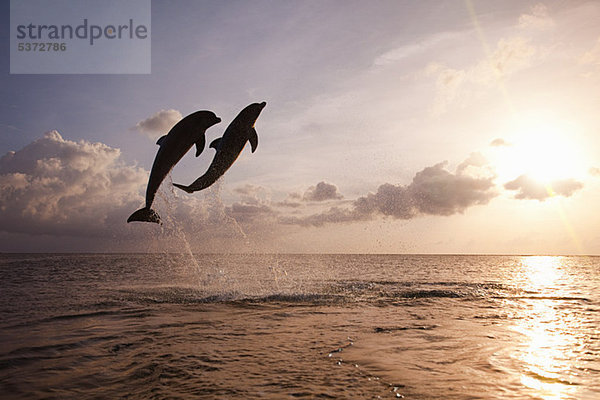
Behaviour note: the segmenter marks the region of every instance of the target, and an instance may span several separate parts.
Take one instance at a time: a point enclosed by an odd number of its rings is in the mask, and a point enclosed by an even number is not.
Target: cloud
[[[135,250],[144,249],[148,241],[155,243],[163,240],[165,246],[189,241],[192,246],[208,251],[248,244],[250,239],[245,232],[257,234],[257,238],[274,237],[281,233],[280,219],[284,211],[292,214],[305,205],[303,196],[298,193],[289,194],[284,204],[272,202],[269,188],[248,184],[233,189],[239,197],[232,204],[224,204],[221,198],[221,186],[219,182],[201,193],[191,196],[171,190],[168,183],[161,188],[153,206],[162,217],[164,224],[158,229],[154,224],[126,224],[126,218],[145,203],[143,194],[148,178],[148,171],[134,165],[127,165],[121,158],[120,150],[101,143],[77,142],[65,139],[56,131],[50,131],[20,150],[8,152],[0,158],[0,232],[33,236],[50,235],[56,238],[68,237],[95,243],[101,248],[108,242]],[[307,191],[308,197],[317,203],[326,199],[336,200],[341,198],[335,185],[321,182]]]
[[[550,197],[559,196],[570,197],[575,192],[583,187],[583,184],[571,178],[569,179],[556,180],[548,184],[542,183],[525,174],[509,182],[504,185],[504,188],[508,190],[517,191],[515,198],[518,199],[535,199],[533,200],[543,201]]]
[[[121,158],[120,150],[101,143],[77,142],[64,139],[57,131],[50,131],[20,150],[6,153],[0,160],[0,233],[33,240],[51,236],[57,243],[64,240],[65,248],[73,249],[71,244],[76,242],[87,251],[141,251],[184,250],[190,247],[202,251],[227,251],[231,248],[239,249],[251,242],[245,232],[261,233],[260,237],[277,234],[273,227],[278,214],[271,204],[268,190],[260,186],[246,185],[235,190],[241,198],[230,205],[224,204],[220,196],[221,186],[219,182],[202,192],[192,196],[174,191],[167,180],[160,189],[152,207],[161,215],[163,223],[160,227],[154,224],[126,223],[127,217],[144,204],[144,193],[149,172],[135,165],[128,165]]]
[[[554,27],[555,23],[553,19],[548,15],[548,9],[543,3],[539,3],[531,7],[530,13],[526,14],[522,14],[519,18],[518,23],[519,28],[524,29],[543,30],[548,29]]]
[[[329,223],[337,223],[350,222],[373,219],[379,215],[408,220],[421,215],[435,215],[446,216],[458,213],[462,213],[468,208],[475,205],[486,204],[497,195],[493,181],[495,177],[491,172],[483,167],[477,176],[473,175],[467,166],[483,166],[483,159],[479,153],[473,153],[465,162],[461,163],[456,172],[452,173],[445,168],[447,163],[443,162],[417,172],[410,184],[406,185],[395,185],[388,183],[380,185],[375,193],[370,193],[353,201],[349,208],[334,206],[324,212],[307,216],[282,218],[280,222],[291,224],[319,226]]]
[[[124,221],[129,213],[137,208],[143,200],[139,192],[147,179],[147,171],[134,165],[125,165],[120,159],[120,150],[100,143],[66,141],[57,131],[51,131],[20,150],[8,152],[0,160],[0,218],[3,222],[0,226],[1,231],[33,234],[78,235],[93,236],[110,234],[115,221]]]
[[[259,193],[265,191],[265,188],[264,188],[260,186],[249,184],[245,184],[245,185],[237,187],[233,191],[237,193],[246,196],[255,196]]]
[[[594,46],[584,53],[579,59],[579,64],[583,66],[582,70],[582,76],[586,78],[592,77],[596,75],[600,66],[600,38],[598,38],[594,44]]]
[[[234,192],[240,195],[239,201],[233,203],[229,206],[225,207],[225,211],[228,216],[234,218],[237,222],[242,223],[250,222],[259,219],[264,219],[275,215],[276,211],[272,207],[269,190],[261,186],[248,184],[235,188]]]
[[[595,68],[600,66],[600,37],[598,39],[592,48],[584,53],[580,58],[579,63],[585,66]],[[588,72],[583,75],[587,76],[591,76],[593,72]]]
[[[250,204],[259,204],[263,203],[270,202],[270,190],[264,187],[256,185],[249,184],[245,184],[234,189],[234,193],[239,194],[242,202]]]
[[[503,80],[518,72],[531,66],[538,51],[527,39],[519,37],[506,38],[499,40],[493,52],[487,57],[467,69],[455,69],[440,63],[431,63],[426,67],[424,72],[425,76],[434,77],[436,81],[436,93],[432,111],[435,116],[446,112],[450,104],[462,101],[476,93],[478,87],[488,88],[499,84]]]
[[[480,177],[475,177],[458,172],[454,174],[445,169],[446,163],[442,162],[418,172],[413,179],[412,183],[407,186],[398,186],[391,188],[389,184],[380,186],[378,193],[372,197],[379,212],[385,215],[391,215],[405,219],[419,214],[440,215],[450,215],[463,212],[466,208],[479,204],[487,204],[496,194],[493,182],[494,176]],[[405,211],[412,209],[410,214]]]
[[[444,33],[439,33],[426,38],[416,43],[405,44],[387,51],[376,58],[373,63],[376,66],[384,66],[397,63],[401,61],[422,53],[447,40],[455,39],[458,35],[452,32],[442,32]]]
[[[425,50],[426,46],[420,42],[416,44],[408,44],[388,51],[378,56],[374,61],[374,66],[384,66],[390,64],[396,63],[411,56],[419,53]]]
[[[511,146],[512,146],[512,144],[501,138],[497,138],[490,142],[490,146],[494,147]]]
[[[279,218],[279,222],[283,224],[294,225],[319,227],[328,224],[353,222],[372,219],[370,215],[359,213],[356,209],[352,210],[335,206],[323,212],[306,216],[296,217],[298,216],[283,216]]]
[[[146,135],[154,140],[168,133],[169,130],[178,122],[182,119],[182,115],[179,111],[172,109],[164,110],[164,109],[155,113],[151,116],[137,123],[135,127],[138,131]]]
[[[495,50],[488,59],[482,61],[470,72],[474,80],[485,85],[490,85],[496,83],[498,79],[505,78],[517,72],[530,66],[537,50],[527,39],[520,37],[514,37],[507,39],[500,39]]]
[[[235,202],[230,206],[226,207],[226,211],[227,215],[235,219],[236,223],[246,223],[257,219],[261,219],[261,222],[265,222],[264,219],[273,215],[274,213],[273,208],[265,204],[251,204],[240,202]]]
[[[322,181],[315,186],[311,186],[304,194],[303,199],[306,201],[318,201],[316,202],[331,200],[338,200],[344,197],[338,192],[337,186]]]
[[[279,202],[274,203],[274,205],[279,207],[294,208],[299,208],[305,206],[302,202],[302,194],[301,194],[297,192],[291,192],[293,193],[288,193],[287,197],[282,201],[277,201]]]
[[[288,199],[285,199],[285,200],[275,203],[275,205],[279,207],[298,208],[302,207],[302,203]]]
[[[467,72],[463,70],[459,70],[450,68],[438,63],[430,63],[425,70],[425,76],[436,76],[436,95],[433,107],[433,112],[436,116],[446,111],[447,107],[459,97],[459,90],[467,79]]]
[[[488,164],[488,160],[479,152],[474,152],[469,155],[469,157],[457,166],[456,172],[461,173],[466,170],[470,167],[478,167],[476,168],[482,167]]]

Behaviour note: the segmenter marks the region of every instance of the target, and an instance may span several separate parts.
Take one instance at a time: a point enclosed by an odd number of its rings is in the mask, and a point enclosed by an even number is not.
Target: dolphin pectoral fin
[[[252,128],[250,132],[250,136],[249,139],[251,146],[251,150],[253,154],[257,148],[258,144],[258,137],[255,128]]]
[[[214,148],[217,151],[220,144],[222,138],[218,138],[214,140],[213,140],[209,146],[210,148]]]
[[[148,222],[162,224],[161,220],[159,216],[155,211],[150,208],[145,207],[134,212],[127,220],[128,223],[133,221]]]
[[[193,193],[193,189],[192,191],[189,186],[187,186],[179,184],[173,183],[173,187],[174,186],[182,190],[183,190],[188,193]]]
[[[206,140],[205,136],[203,134],[199,140],[195,142],[196,146],[196,151],[195,156],[198,157],[203,151],[205,146]]]
[[[161,137],[157,140],[156,144],[160,146],[162,145],[167,136],[168,135],[165,135]]]

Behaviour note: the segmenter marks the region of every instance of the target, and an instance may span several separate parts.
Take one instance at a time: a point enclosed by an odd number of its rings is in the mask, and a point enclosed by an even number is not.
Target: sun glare
[[[521,375],[521,383],[534,390],[539,397],[545,400],[551,400],[567,398],[575,398],[574,394],[577,390],[576,382],[571,382],[572,377],[568,372],[573,368],[572,361],[574,357],[570,353],[575,345],[573,337],[565,332],[569,332],[569,322],[561,312],[557,298],[561,296],[559,287],[568,279],[565,275],[563,265],[565,261],[563,257],[545,256],[530,256],[521,258],[521,266],[525,279],[524,283],[527,291],[532,294],[532,298],[527,300],[526,314],[517,323],[515,330],[522,334],[524,339],[523,345],[515,354],[522,364]]]
[[[525,174],[542,183],[549,183],[556,180],[581,176],[585,172],[580,145],[576,139],[576,126],[567,122],[546,116],[538,116],[517,121],[508,135],[511,144],[503,149],[501,158],[498,163],[499,174],[507,179],[514,179],[521,175]]]

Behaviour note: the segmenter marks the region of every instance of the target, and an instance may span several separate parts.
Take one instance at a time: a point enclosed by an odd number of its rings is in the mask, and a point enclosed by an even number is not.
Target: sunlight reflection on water
[[[516,352],[515,356],[522,365],[520,380],[522,384],[536,392],[538,396],[544,399],[561,399],[567,397],[576,397],[577,391],[577,382],[571,372],[576,368],[576,358],[572,350],[579,347],[575,328],[567,315],[560,311],[561,303],[569,300],[561,297],[560,287],[566,285],[570,286],[574,283],[569,281],[569,276],[565,272],[564,258],[560,257],[546,256],[522,257],[521,265],[525,280],[525,288],[527,292],[534,294],[529,302],[522,318],[516,320],[515,330],[524,336],[523,347]]]

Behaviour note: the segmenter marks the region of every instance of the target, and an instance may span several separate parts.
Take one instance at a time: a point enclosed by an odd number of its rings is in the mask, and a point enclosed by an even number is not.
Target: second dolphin
[[[173,185],[189,193],[202,190],[208,187],[217,181],[232,165],[236,160],[243,149],[247,141],[250,141],[252,152],[255,151],[258,145],[258,137],[254,125],[261,112],[266,105],[266,101],[261,103],[253,103],[244,108],[230,124],[227,128],[222,137],[214,140],[209,146],[216,149],[216,154],[206,173],[193,182],[190,186],[178,184]]]

